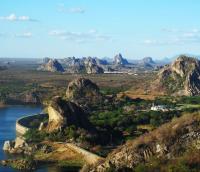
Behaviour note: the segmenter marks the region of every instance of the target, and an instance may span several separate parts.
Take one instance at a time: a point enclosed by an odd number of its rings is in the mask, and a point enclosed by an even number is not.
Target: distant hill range
[[[111,60],[107,58],[100,59],[96,57],[82,57],[84,58],[69,57],[61,59],[56,59],[44,58],[42,63],[38,70],[48,71],[55,72],[76,73],[98,74],[101,73],[115,73],[119,72],[126,73],[134,73],[140,71],[151,71],[156,69],[160,65],[155,62],[151,57],[145,57],[144,59],[133,62],[135,63],[130,62],[119,53],[120,54],[115,55],[113,60]]]

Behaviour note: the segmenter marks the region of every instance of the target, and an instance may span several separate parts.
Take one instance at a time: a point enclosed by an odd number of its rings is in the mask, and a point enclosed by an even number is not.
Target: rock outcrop
[[[153,157],[164,157],[168,159],[171,159],[183,154],[184,152],[192,147],[194,149],[200,149],[200,125],[199,127],[200,118],[199,114],[188,114],[167,124],[165,124],[157,129],[138,138],[128,142],[124,145],[118,148],[108,155],[105,161],[99,164],[95,167],[88,171],[99,172],[104,172],[109,170],[110,168],[115,167],[115,171],[121,168],[128,168],[133,170],[138,164],[147,162]]]
[[[82,103],[80,102],[89,103],[94,103],[101,100],[102,97],[100,93],[99,88],[96,84],[91,81],[91,80],[83,78],[78,78],[70,82],[67,89],[66,94],[67,99],[68,99],[75,102]]]
[[[156,80],[153,85],[154,89],[162,91],[167,94],[174,95],[185,95],[189,96],[200,95],[200,61],[197,59],[190,57],[188,57],[183,55],[179,57],[170,65],[165,66],[158,74],[158,78]]]
[[[61,64],[55,59],[52,59],[48,60],[48,62],[42,65],[37,69],[39,70],[45,71],[56,72],[64,72],[64,70]]]
[[[125,58],[124,59],[120,53],[118,54],[114,57],[114,65],[119,66],[123,65],[122,66],[124,65],[128,65],[129,63],[128,62]]]
[[[24,151],[28,149],[28,145],[23,138],[19,137],[15,137],[17,138],[13,141],[5,141],[3,146],[3,150],[6,152],[11,153],[17,153],[15,154],[19,153],[23,153],[26,152]]]
[[[86,72],[88,74],[95,74],[104,73],[103,67],[102,69],[99,65],[98,65],[96,60],[94,58],[88,57],[89,58],[85,58],[84,61]]]
[[[101,63],[99,60],[98,62],[96,58],[89,57],[80,59],[74,57],[70,57],[65,59],[64,58],[63,62],[66,67],[66,72],[69,73],[80,73],[95,74],[104,73],[104,71],[103,69],[99,63]]]
[[[82,128],[88,130],[92,129],[91,128],[91,123],[90,125],[88,118],[87,120],[87,116],[83,110],[78,106],[76,104],[69,101],[64,100],[60,97],[54,97],[51,102],[48,108],[49,121],[46,129],[49,133],[50,132],[57,130],[61,130],[66,127],[69,126],[73,125],[78,128]]]

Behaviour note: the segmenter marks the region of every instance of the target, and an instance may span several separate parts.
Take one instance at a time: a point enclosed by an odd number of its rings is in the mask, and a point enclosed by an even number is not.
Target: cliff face
[[[54,97],[48,107],[49,123],[48,121],[47,131],[51,132],[57,130],[64,128],[68,126],[73,125],[77,127],[78,128],[90,129],[91,128],[91,124],[89,122],[87,118],[87,116],[84,112],[80,107],[73,103],[62,99],[63,98],[58,97]]]
[[[128,142],[124,145],[120,147],[115,150],[110,154],[108,156],[104,162],[90,170],[94,172],[104,172],[113,166],[117,169],[124,168],[124,167],[134,169],[138,164],[147,162],[153,157],[164,157],[168,159],[172,159],[182,154],[191,148],[196,149],[200,149],[200,114],[188,114],[167,124],[165,124],[157,129],[140,137],[137,139]]]
[[[190,96],[196,95],[200,95],[200,61],[194,58],[189,57],[185,56],[180,56],[170,65],[166,66],[160,71],[158,75],[158,79],[155,82],[154,87],[159,90],[161,90],[166,93],[168,94],[177,95],[192,95]]]

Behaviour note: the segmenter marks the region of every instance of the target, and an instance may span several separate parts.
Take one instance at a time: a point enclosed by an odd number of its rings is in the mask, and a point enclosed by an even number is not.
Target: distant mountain
[[[80,73],[95,74],[104,73],[104,69],[101,67],[103,66],[108,63],[106,62],[108,61],[104,61],[97,58],[89,57],[77,58],[73,57],[69,57],[67,58],[61,59],[59,60],[62,65],[64,66],[66,74],[67,73]]]
[[[123,65],[128,65],[129,64],[127,60],[125,58],[124,59],[120,53],[118,54],[114,57],[114,63],[113,61],[114,65],[118,66]]]
[[[61,64],[55,59],[51,59],[47,61],[48,62],[43,64],[37,69],[40,70],[44,71],[57,72],[64,72],[64,70]]]
[[[152,68],[152,69],[156,66],[156,62],[153,61],[152,57],[147,57],[143,58],[143,59],[138,61],[136,64],[137,65],[146,69],[148,68]]]

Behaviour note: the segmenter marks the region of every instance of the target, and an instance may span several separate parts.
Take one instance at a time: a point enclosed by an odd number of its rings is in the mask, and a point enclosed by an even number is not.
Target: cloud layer
[[[53,30],[49,32],[49,35],[52,36],[60,38],[60,39],[72,41],[80,43],[86,42],[97,41],[106,41],[111,39],[111,37],[107,35],[104,35],[99,33],[95,30],[91,30],[87,32],[83,33],[85,32],[71,32],[63,30]]]
[[[178,45],[187,44],[196,43],[200,43],[200,30],[198,29],[193,29],[189,31],[184,31],[176,29],[162,29],[165,33],[171,34],[167,36],[169,38],[164,40],[151,39],[147,39],[143,41],[144,44],[149,45],[171,45],[169,44]]]
[[[15,37],[22,38],[31,38],[32,37],[32,33],[30,32],[26,32],[19,34],[15,34]]]

